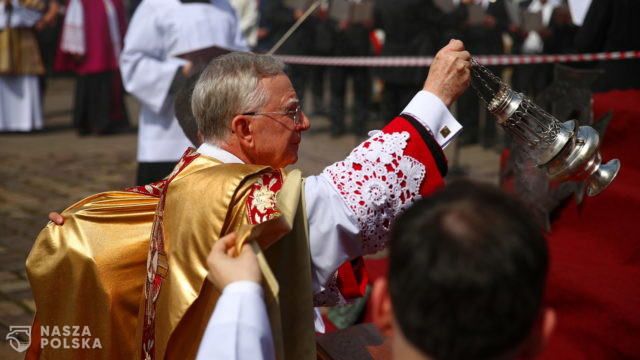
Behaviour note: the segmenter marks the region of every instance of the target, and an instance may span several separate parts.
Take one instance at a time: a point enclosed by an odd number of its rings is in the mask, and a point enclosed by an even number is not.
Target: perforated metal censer
[[[585,181],[588,196],[595,196],[604,190],[615,178],[620,168],[620,161],[616,158],[603,165],[599,147],[600,140],[598,134],[591,126],[579,126],[575,119],[562,123],[521,93],[515,91],[474,59],[472,59],[472,87],[487,106],[488,111],[495,115],[499,124],[518,141],[527,145],[531,157],[538,166],[545,168],[550,179],[556,181]]]

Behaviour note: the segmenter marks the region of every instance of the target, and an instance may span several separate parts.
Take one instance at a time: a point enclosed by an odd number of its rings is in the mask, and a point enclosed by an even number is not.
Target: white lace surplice
[[[420,186],[427,175],[425,165],[404,153],[409,137],[409,132],[386,133],[381,131],[371,133],[371,137],[357,147],[343,160],[327,167],[321,175],[308,177],[305,181],[305,197],[309,228],[315,306],[327,306],[347,303],[337,288],[337,269],[343,263],[358,256],[377,252],[386,246],[387,236],[392,220],[418,198]],[[420,91],[404,110],[403,114],[410,115],[426,128],[434,137],[442,149],[461,131],[461,127],[439,98],[427,91]]]

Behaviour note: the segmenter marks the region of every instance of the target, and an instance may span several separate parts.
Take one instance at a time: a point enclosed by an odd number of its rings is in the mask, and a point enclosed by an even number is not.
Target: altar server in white
[[[28,6],[17,0],[2,0],[0,4],[0,131],[17,131],[26,132],[43,128],[41,97],[38,82],[38,75],[44,74],[44,68],[41,56],[37,44],[33,28],[42,18],[42,11],[46,6],[42,3],[37,1],[33,2]]]
[[[169,174],[187,147],[191,146],[175,118],[173,105],[175,92],[179,89],[184,80],[196,72],[192,63],[175,56],[215,45],[221,47],[236,50],[247,50],[247,45],[242,37],[237,16],[227,0],[196,1],[162,0],[144,0],[137,9],[132,19],[125,37],[124,47],[120,59],[121,72],[125,89],[141,102],[139,121],[137,158],[139,163],[137,181],[139,185],[157,181]]]

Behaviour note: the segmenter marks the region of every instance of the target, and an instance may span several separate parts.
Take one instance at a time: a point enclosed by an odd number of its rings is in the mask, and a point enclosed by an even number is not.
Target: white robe
[[[307,177],[304,184],[306,212],[308,217],[309,234],[312,268],[312,288],[316,297],[331,286],[331,279],[341,264],[350,259],[370,253],[372,249],[384,247],[385,239],[380,239],[378,244],[362,244],[363,230],[349,204],[349,200],[344,198],[339,194],[329,178],[323,174]],[[243,281],[244,285],[235,283],[225,288],[213,312],[200,344],[197,359],[274,359],[273,342],[266,309],[259,290]],[[420,91],[403,111],[417,120],[434,135],[436,141],[443,149],[461,130],[461,126],[449,112],[445,105],[434,95],[425,91]],[[241,163],[240,159],[222,149],[205,143],[197,151],[226,163]],[[451,135],[443,137],[439,130],[446,126],[451,130]],[[323,332],[324,328],[318,328],[316,320],[316,331]],[[379,219],[373,218],[373,222],[382,223]],[[380,153],[387,151],[381,147]]]
[[[37,75],[0,75],[0,131],[21,131],[26,132],[42,128],[43,124],[41,95]],[[11,17],[11,27],[32,27],[41,18],[42,14],[34,10],[26,8],[16,0],[12,0],[13,10]],[[4,6],[0,6],[0,30],[4,30],[6,25],[7,15],[5,11]]]
[[[141,102],[138,136],[138,147],[137,158],[139,162],[164,162],[177,161],[191,144],[184,134],[175,117],[173,104],[174,96],[168,92],[176,73],[186,61],[174,56],[214,45],[235,50],[246,50],[247,48],[240,31],[237,17],[233,9],[226,0],[212,0],[211,4],[195,3],[182,3],[178,0],[144,0],[137,9],[130,23],[124,42],[124,47],[120,59],[120,67],[125,89]]]
[[[250,48],[254,48],[257,44],[258,40],[259,18],[258,2],[254,0],[230,0],[231,5],[234,7],[239,18],[241,30],[246,41]]]

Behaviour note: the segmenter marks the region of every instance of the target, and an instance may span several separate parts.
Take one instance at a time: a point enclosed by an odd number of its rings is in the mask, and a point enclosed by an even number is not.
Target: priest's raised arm
[[[308,177],[305,181],[305,197],[309,228],[310,247],[313,266],[315,304],[321,306],[344,304],[346,300],[337,285],[338,277],[336,270],[341,264],[356,257],[377,252],[385,247],[389,226],[396,216],[420,196],[428,194],[443,184],[443,178],[448,170],[443,150],[462,128],[447,108],[469,86],[469,56],[460,41],[453,41],[439,52],[422,90],[416,95],[399,116],[392,120],[380,131],[371,133],[371,137],[353,150],[347,158],[326,168],[321,175]]]

